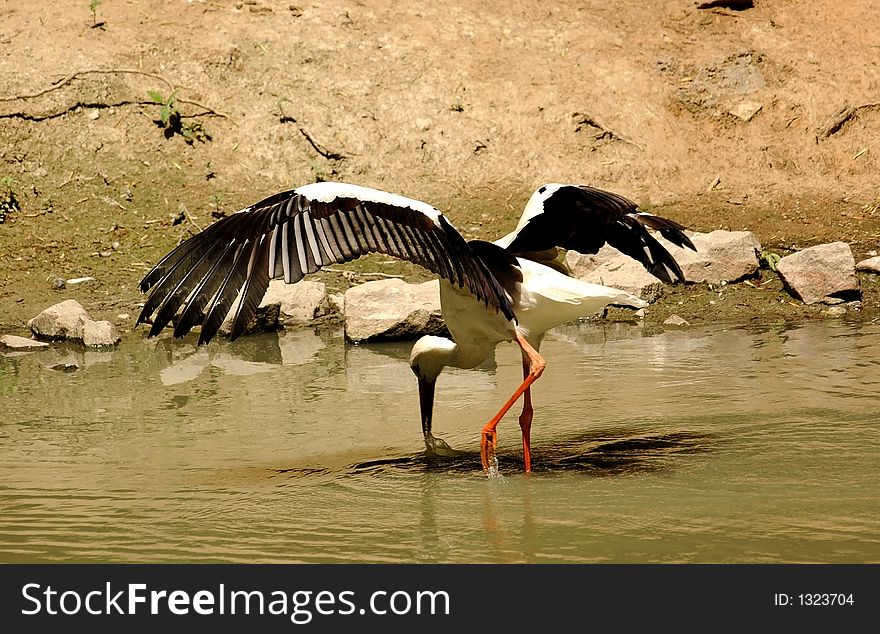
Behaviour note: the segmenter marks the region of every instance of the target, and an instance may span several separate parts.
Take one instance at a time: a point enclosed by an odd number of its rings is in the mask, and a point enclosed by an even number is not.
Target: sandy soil
[[[493,238],[511,229],[532,189],[545,182],[579,182],[612,189],[697,230],[744,229],[753,230],[766,248],[781,252],[832,240],[850,241],[857,258],[880,245],[880,73],[880,22],[875,3],[864,0],[758,0],[749,11],[698,10],[692,0],[557,3],[524,0],[418,3],[385,0],[208,2],[175,0],[104,0],[92,16],[88,1],[58,2],[0,3],[0,179],[8,176],[21,208],[0,224],[0,327],[12,331],[49,304],[73,296],[96,316],[130,326],[140,300],[136,282],[158,257],[200,226],[272,193],[318,179],[348,180],[427,200],[445,211],[467,237]],[[726,303],[704,286],[675,290],[654,315],[678,312],[690,319],[792,318],[824,314],[788,301],[773,273],[765,270],[755,286],[729,291]],[[149,90],[166,97],[176,88],[182,128],[211,135],[193,140],[163,129]],[[374,257],[349,268],[399,272],[418,280],[422,272]],[[52,279],[93,276],[97,281],[54,291]],[[852,114],[830,135],[828,120],[848,105]],[[863,278],[868,309],[877,295],[875,280]],[[339,273],[322,274],[333,288],[348,283]]]

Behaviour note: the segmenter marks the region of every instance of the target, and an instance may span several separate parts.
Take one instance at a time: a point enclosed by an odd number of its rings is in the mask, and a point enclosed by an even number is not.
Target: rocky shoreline
[[[785,256],[763,250],[753,232],[716,230],[709,233],[689,233],[698,250],[694,252],[677,247],[657,236],[681,265],[687,286],[702,286],[722,298],[725,291],[742,286],[757,289],[755,280],[768,275],[777,275],[790,303],[823,307],[823,316],[839,316],[862,310],[862,291],[859,275],[880,276],[880,257],[870,251],[869,257],[857,263],[847,242],[834,242],[806,248]],[[343,325],[346,340],[354,342],[416,338],[425,334],[441,334],[446,331],[440,310],[439,282],[408,283],[402,279],[392,277],[353,285],[343,293],[330,293],[322,281],[303,281],[292,286],[273,279],[248,332],[271,331],[280,328],[327,324]],[[0,346],[10,350],[25,351],[47,346],[50,341],[71,341],[89,348],[113,347],[122,339],[112,322],[92,319],[86,309],[72,298],[50,306],[28,322],[33,339],[11,334],[0,337]],[[645,319],[663,299],[668,289],[635,261],[607,245],[593,256],[568,251],[564,261],[576,278],[618,288],[640,296],[652,305],[648,309],[629,311],[631,319]],[[687,326],[689,321],[672,312],[661,322],[668,326]],[[127,313],[116,317],[133,320]],[[227,325],[220,334],[229,334]]]

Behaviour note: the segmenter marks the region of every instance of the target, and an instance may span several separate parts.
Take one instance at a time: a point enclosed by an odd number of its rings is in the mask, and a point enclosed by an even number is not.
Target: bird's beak
[[[433,406],[436,380],[426,380],[419,376],[418,380],[420,407],[423,432],[426,438],[431,433]]]

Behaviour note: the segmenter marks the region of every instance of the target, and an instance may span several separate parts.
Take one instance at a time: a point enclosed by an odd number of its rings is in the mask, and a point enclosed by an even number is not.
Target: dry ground
[[[698,10],[692,0],[544,2],[533,0],[402,2],[384,0],[213,2],[174,0],[103,0],[92,17],[87,0],[0,2],[0,177],[9,176],[22,208],[0,225],[0,329],[13,330],[55,300],[76,297],[100,319],[137,313],[137,282],[150,264],[195,229],[271,193],[318,179],[348,180],[420,198],[442,208],[468,237],[492,238],[510,229],[533,188],[547,181],[580,182],[610,188],[697,230],[752,229],[765,247],[781,252],[835,239],[851,242],[858,258],[880,245],[880,14],[869,0],[757,0],[749,11]],[[822,314],[787,302],[774,275],[764,271],[765,290],[741,287],[720,300],[705,287],[677,290],[654,313],[680,312],[690,319],[789,318]],[[167,97],[176,88],[184,127],[200,123],[210,141],[164,135],[149,90]],[[419,271],[374,257],[368,267],[419,278]],[[51,279],[90,275],[98,280],[56,292]],[[830,135],[828,119],[848,105],[852,114]],[[867,308],[877,295],[875,281],[865,278]],[[334,273],[323,275],[333,287],[347,282]]]

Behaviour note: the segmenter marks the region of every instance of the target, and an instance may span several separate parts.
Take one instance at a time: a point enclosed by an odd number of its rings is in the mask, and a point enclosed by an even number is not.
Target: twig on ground
[[[600,130],[600,133],[596,135],[597,140],[606,136],[613,140],[618,140],[633,145],[643,151],[644,147],[638,143],[631,140],[598,121],[594,116],[584,112],[576,112],[571,115],[578,127],[576,131],[580,130],[582,126],[586,125]]]
[[[153,73],[132,69],[88,69],[74,72],[53,84],[49,87],[33,93],[29,93],[14,95],[7,97],[0,97],[0,102],[4,102],[29,99],[41,96],[49,92],[60,88],[69,83],[73,80],[82,76],[90,74],[135,74],[153,78],[162,81],[172,91],[173,85],[166,79]]]
[[[727,8],[739,11],[755,7],[754,6],[754,0],[708,0],[697,5],[697,9]]]
[[[31,99],[36,98],[58,89],[68,84],[75,79],[92,74],[133,74],[151,78],[163,82],[172,92],[175,86],[162,76],[150,72],[133,69],[110,69],[89,69],[74,72],[59,80],[47,88],[35,92],[18,94],[0,98],[0,103]],[[115,107],[127,105],[153,105],[152,101],[138,100],[124,100],[116,103],[90,103],[78,102],[63,110],[53,113],[33,115],[20,111],[0,114],[0,118],[11,118],[15,117],[35,121],[40,121],[58,117],[80,107],[103,108]],[[186,115],[192,117],[196,116],[211,115],[229,119],[229,116],[194,100],[178,99],[177,102],[191,105],[202,108],[205,112],[194,115]]]
[[[318,154],[325,158],[332,160],[342,160],[346,158],[343,154],[327,149],[317,142],[303,127],[294,117],[282,114],[280,117],[280,123],[292,123],[296,125],[299,131]]]
[[[819,131],[818,136],[821,139],[827,138],[839,131],[846,122],[856,115],[859,110],[868,108],[872,108],[880,106],[880,102],[876,102],[853,106],[847,104],[831,115]]]

